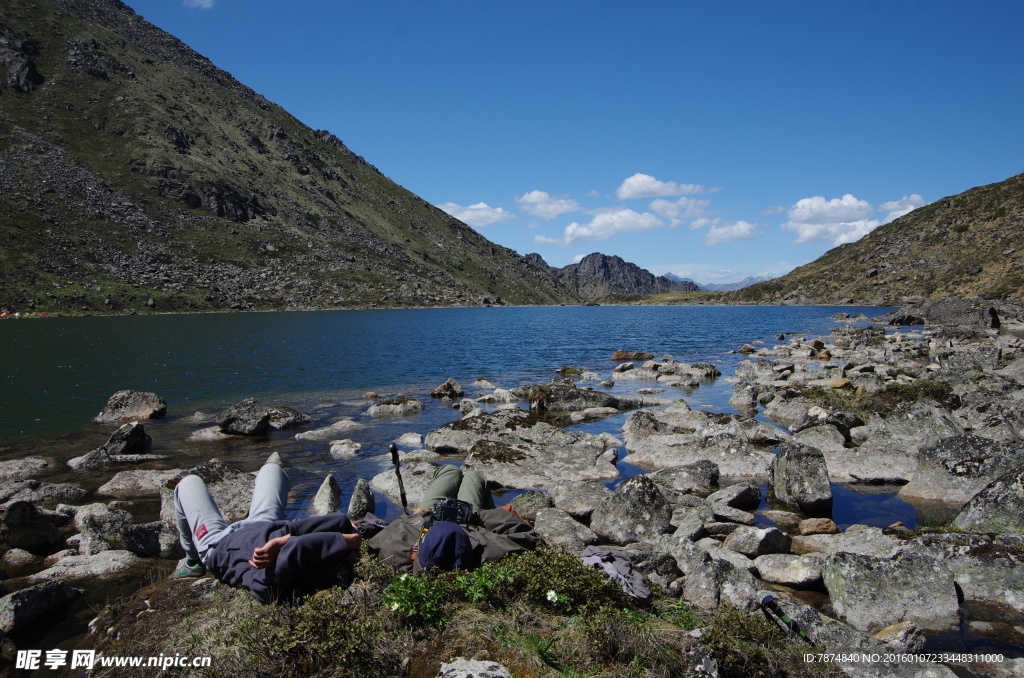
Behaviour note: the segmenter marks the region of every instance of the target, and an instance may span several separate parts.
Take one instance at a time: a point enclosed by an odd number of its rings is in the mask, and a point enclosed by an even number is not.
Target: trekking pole
[[[778,605],[772,595],[766,595],[761,602],[762,610],[766,611],[766,617],[769,610],[778,617],[785,625],[790,630],[798,635],[810,645],[814,648],[814,644],[804,631],[800,629],[799,625],[783,610]]]
[[[407,499],[403,481],[400,471],[400,464],[397,445],[395,443],[391,443],[389,449],[394,466],[399,488],[401,501],[404,515],[408,513],[407,506]]]

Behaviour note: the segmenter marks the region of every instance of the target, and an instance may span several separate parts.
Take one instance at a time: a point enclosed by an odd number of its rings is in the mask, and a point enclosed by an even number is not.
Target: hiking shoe
[[[190,565],[187,558],[183,558],[178,563],[176,569],[170,578],[173,579],[199,578],[205,576],[207,572],[205,565],[201,562],[194,565]]]

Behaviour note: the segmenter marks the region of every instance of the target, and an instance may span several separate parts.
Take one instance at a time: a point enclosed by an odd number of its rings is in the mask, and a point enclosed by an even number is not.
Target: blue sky
[[[1024,39],[1024,4],[1018,0],[979,3],[927,1],[677,3],[673,2],[347,2],[339,0],[126,0],[143,17],[173,34],[311,127],[329,129],[393,180],[467,222],[488,238],[524,254],[537,251],[552,265],[563,266],[593,251],[620,256],[658,274],[671,272],[703,282],[732,282],[750,275],[780,275],[918,205],[1024,172]]]

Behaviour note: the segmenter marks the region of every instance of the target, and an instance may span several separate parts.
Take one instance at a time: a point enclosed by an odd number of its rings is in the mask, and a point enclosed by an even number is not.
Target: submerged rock
[[[112,394],[105,407],[94,420],[101,423],[118,423],[133,420],[155,419],[162,418],[167,412],[167,402],[155,393],[124,390]]]
[[[380,398],[368,409],[366,413],[371,416],[379,418],[396,417],[407,417],[418,413],[423,410],[423,403],[410,396],[400,397]]]
[[[296,434],[294,437],[297,440],[325,440],[336,436],[341,433],[360,427],[361,425],[349,419],[345,419],[334,423],[326,427],[311,430]]]
[[[268,426],[275,430],[285,430],[299,427],[312,422],[312,417],[287,406],[275,406],[266,409],[269,413]]]
[[[168,482],[178,480],[186,475],[188,471],[184,469],[173,469],[171,470],[128,470],[119,472],[108,482],[96,490],[96,494],[124,498],[129,498],[160,495],[160,488]]]

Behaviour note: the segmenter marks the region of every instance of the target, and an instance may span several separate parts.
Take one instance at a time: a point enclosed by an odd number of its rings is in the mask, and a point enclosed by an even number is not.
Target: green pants
[[[450,465],[441,465],[435,468],[433,478],[419,507],[425,509],[432,509],[438,500],[449,498],[455,498],[470,503],[475,510],[495,508],[492,495],[486,488],[486,480],[481,472],[474,470],[468,470]]]

